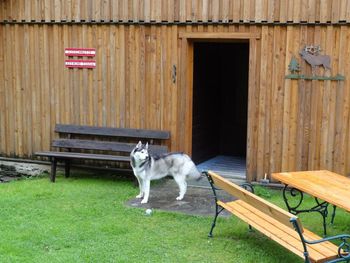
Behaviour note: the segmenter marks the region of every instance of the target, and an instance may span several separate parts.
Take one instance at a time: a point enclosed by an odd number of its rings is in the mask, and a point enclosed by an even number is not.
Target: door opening
[[[221,162],[223,166],[227,166],[228,170],[233,169],[231,161],[238,160],[245,177],[245,164],[247,141],[247,125],[248,91],[249,53],[249,42],[220,43],[208,42],[199,42],[194,44],[193,94],[192,139],[192,157],[195,163],[199,164],[211,159]]]

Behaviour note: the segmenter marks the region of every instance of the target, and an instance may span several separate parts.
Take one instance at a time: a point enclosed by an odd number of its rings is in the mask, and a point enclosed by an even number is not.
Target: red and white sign
[[[68,68],[95,68],[96,66],[96,61],[94,60],[83,60],[79,59],[77,60],[65,60],[65,66]]]
[[[96,49],[94,48],[65,48],[65,55],[68,56],[81,56],[94,57],[96,54]]]

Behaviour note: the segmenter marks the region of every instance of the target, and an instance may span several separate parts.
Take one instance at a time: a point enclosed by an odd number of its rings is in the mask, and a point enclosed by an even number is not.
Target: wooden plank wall
[[[0,38],[4,44],[0,47],[7,52],[0,52],[0,83],[4,83],[0,88],[0,121],[1,155],[30,157],[34,151],[49,149],[55,123],[65,123],[120,127],[164,129],[173,131],[172,142],[176,143],[177,97],[178,84],[171,81],[172,66],[178,64],[178,52],[177,27],[157,26],[97,26],[39,25],[0,25]],[[97,49],[96,60],[98,66],[94,69],[67,69],[64,65],[65,56],[64,47],[93,47]]]
[[[261,31],[261,37],[254,54],[259,57],[257,68],[251,69],[250,82],[250,92],[248,128],[248,167],[250,178],[259,179],[266,173],[268,174],[274,171],[288,171],[326,169],[343,174],[350,175],[350,162],[348,157],[350,152],[349,131],[349,121],[350,89],[348,80],[342,81],[291,80],[283,78],[288,73],[288,66],[293,55],[299,61],[303,73],[311,76],[311,67],[301,60],[298,51],[306,44],[320,44],[324,54],[330,55],[332,60],[332,75],[341,74],[349,78],[350,66],[348,59],[350,48],[348,40],[350,36],[350,28],[346,26],[290,26],[286,27],[278,26],[262,26]],[[322,68],[319,72],[322,76],[324,72]],[[253,83],[258,83],[255,88]]]
[[[78,0],[63,1],[59,0],[46,0],[36,1],[14,0],[7,0],[5,1],[0,1],[0,21],[44,21],[48,22],[55,21],[112,21],[137,22],[141,21],[150,22],[150,21],[159,22],[165,21],[170,22],[178,21],[183,22],[191,21],[195,22],[199,21],[206,22],[211,21],[215,22],[220,21],[226,22],[230,21],[235,22],[282,22],[280,23],[290,22],[297,23],[302,22],[315,23],[319,22],[324,23],[350,22],[350,0],[324,0],[320,1],[310,0],[201,0],[88,0],[84,1]]]
[[[120,127],[163,129],[171,131],[171,151],[191,150],[191,143],[186,135],[192,127],[184,127],[183,120],[189,117],[191,98],[185,80],[181,79],[181,74],[188,65],[180,59],[187,42],[178,37],[180,32],[248,32],[260,34],[260,39],[250,40],[249,105],[247,166],[249,179],[256,180],[271,172],[318,169],[327,169],[344,174],[350,173],[349,111],[350,99],[350,88],[348,80],[350,73],[350,31],[348,26],[317,26],[295,25],[291,26],[207,25],[190,26],[94,25],[5,24],[0,26],[0,77],[0,156],[31,157],[34,151],[49,149],[55,123],[66,123]],[[345,82],[327,81],[287,80],[283,77],[288,73],[288,65],[293,55],[298,59],[304,72],[311,74],[311,68],[301,61],[298,51],[306,44],[320,44],[326,54],[332,56],[332,74],[343,74],[346,78]],[[97,69],[68,69],[64,67],[64,47],[96,47]],[[178,77],[174,84],[171,77],[173,64],[177,67]]]

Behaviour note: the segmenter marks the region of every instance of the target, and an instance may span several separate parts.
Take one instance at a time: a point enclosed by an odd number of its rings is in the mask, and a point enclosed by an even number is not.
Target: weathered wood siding
[[[15,0],[2,0],[0,3],[0,21],[44,21],[48,22],[55,21],[120,21],[127,22],[131,21],[136,22],[142,21],[147,22],[160,22],[164,21],[171,22],[185,22],[189,21],[196,22],[200,21],[205,22],[211,21],[215,22],[220,21],[226,22],[230,21],[235,22],[271,22],[269,23],[279,22],[283,23],[288,22],[296,23],[303,22],[313,23],[344,22],[350,22],[350,2],[347,0],[87,0],[83,1],[79,0],[43,0],[39,1]]]
[[[191,152],[192,112],[192,42],[180,34],[197,32],[218,33],[238,32],[247,35],[258,35],[249,40],[249,87],[247,161],[248,179],[257,180],[272,172],[319,169],[327,169],[344,174],[350,174],[349,110],[350,102],[350,87],[348,79],[350,75],[350,0],[247,0],[71,0],[67,1],[55,0],[28,1],[22,0],[3,0],[0,4],[0,156],[31,157],[36,150],[49,150],[55,123],[65,123],[140,128],[163,129],[171,131],[170,150]],[[320,44],[324,53],[332,57],[332,73],[345,75],[345,82],[329,81],[287,80],[283,77],[288,73],[288,65],[293,55],[301,61],[298,52],[306,44]],[[64,51],[65,47],[93,47],[97,49],[97,69],[68,69],[64,67]],[[311,68],[302,61],[302,71],[311,74]],[[176,82],[172,81],[174,65],[177,73]]]
[[[271,172],[320,169],[327,169],[344,174],[350,173],[349,111],[350,101],[350,88],[348,79],[350,75],[350,31],[348,26],[311,26],[301,25],[279,26],[217,25],[199,26],[87,25],[6,24],[0,26],[0,139],[0,156],[31,157],[34,151],[49,149],[55,123],[65,123],[122,127],[162,129],[171,130],[171,150],[191,151],[191,141],[188,134],[192,127],[185,127],[191,108],[191,89],[183,78],[190,65],[180,59],[186,44],[179,36],[180,32],[228,32],[257,33],[261,38],[250,40],[248,138],[247,160],[248,178],[256,180]],[[287,80],[283,77],[288,73],[288,65],[292,56],[296,56],[300,62],[303,70],[311,74],[311,68],[300,60],[298,53],[304,44],[320,44],[326,54],[332,56],[332,74],[340,73],[346,76],[345,82],[329,81]],[[68,69],[64,67],[64,47],[97,47],[97,69]],[[177,78],[174,84],[171,77],[173,64],[177,67]]]

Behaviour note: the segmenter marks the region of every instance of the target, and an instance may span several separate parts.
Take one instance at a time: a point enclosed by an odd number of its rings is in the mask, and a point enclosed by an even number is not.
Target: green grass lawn
[[[126,207],[125,202],[139,193],[130,180],[79,176],[67,179],[59,175],[56,183],[50,183],[47,177],[22,180],[0,185],[0,262],[193,262],[304,262],[279,245],[257,232],[249,232],[246,224],[234,217],[219,219],[212,239],[207,236],[213,217],[193,216],[155,210],[151,217],[144,214],[144,209]],[[329,227],[329,234],[350,232],[350,215],[339,209],[334,226]],[[301,217],[305,227],[322,235],[321,219],[319,215],[306,214]],[[284,208],[281,192],[259,188],[257,193]]]

